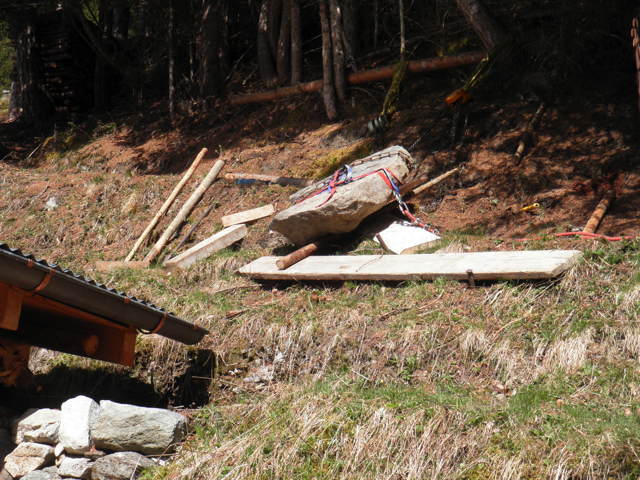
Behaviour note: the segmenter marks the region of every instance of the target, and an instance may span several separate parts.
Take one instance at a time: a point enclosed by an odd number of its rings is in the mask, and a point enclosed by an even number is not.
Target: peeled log
[[[322,80],[316,80],[311,82],[301,83],[293,86],[280,88],[268,91],[248,94],[231,96],[229,100],[231,105],[239,105],[277,100],[293,95],[321,91],[323,84]],[[437,57],[409,62],[408,70],[415,73],[448,69],[478,63],[487,55],[483,52],[471,52],[454,56]],[[350,74],[347,77],[347,83],[353,85],[378,81],[392,78],[396,66],[388,66]]]

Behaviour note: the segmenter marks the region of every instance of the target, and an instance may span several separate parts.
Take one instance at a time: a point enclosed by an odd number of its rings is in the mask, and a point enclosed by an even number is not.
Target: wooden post
[[[192,210],[202,197],[205,192],[217,177],[224,164],[224,160],[217,160],[207,175],[191,196],[185,203],[174,219],[144,259],[144,261],[151,263],[157,256],[168,242],[171,237],[185,220]]]
[[[23,295],[20,291],[13,289],[8,285],[4,284],[0,284],[0,328],[14,331],[18,329],[20,321],[20,317],[22,306]]]
[[[147,227],[136,242],[134,246],[125,259],[125,262],[131,261],[139,248],[157,224],[162,216],[167,212],[184,186],[191,177],[208,151],[207,148],[203,148],[199,153],[187,171],[166,200]]]
[[[583,230],[583,232],[588,233],[595,233],[600,223],[611,203],[614,197],[613,191],[610,191],[604,196],[598,204],[595,209]]]

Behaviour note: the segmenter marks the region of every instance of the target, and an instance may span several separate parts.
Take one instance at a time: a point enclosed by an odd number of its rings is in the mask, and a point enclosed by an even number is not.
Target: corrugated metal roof
[[[113,321],[147,331],[152,331],[168,338],[188,344],[196,344],[208,331],[181,319],[153,304],[108,287],[91,279],[34,256],[0,243],[0,281],[27,290],[32,290],[40,285],[44,285],[37,293],[42,296]],[[42,283],[48,275],[50,279],[46,284]]]

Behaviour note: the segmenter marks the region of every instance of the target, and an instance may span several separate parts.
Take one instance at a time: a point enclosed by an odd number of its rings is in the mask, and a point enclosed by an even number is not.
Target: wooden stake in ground
[[[157,224],[162,216],[167,212],[184,186],[191,177],[208,151],[207,148],[203,148],[199,153],[187,171],[158,211],[154,217],[139,238],[125,259],[125,263],[131,261],[137,251]]]
[[[583,230],[583,232],[588,233],[595,233],[601,221],[614,198],[614,192],[610,191],[604,196],[598,204],[595,209]]]
[[[224,164],[224,160],[217,160],[207,175],[185,203],[174,219],[144,259],[144,261],[151,263],[157,256],[168,242],[168,241],[177,230],[180,225],[184,222],[192,210],[202,197],[205,192],[217,177]]]
[[[534,130],[536,125],[543,113],[546,105],[542,102],[528,123],[524,131],[521,139],[519,143],[516,151],[514,155],[518,162],[523,158],[527,142],[529,143],[533,135]]]

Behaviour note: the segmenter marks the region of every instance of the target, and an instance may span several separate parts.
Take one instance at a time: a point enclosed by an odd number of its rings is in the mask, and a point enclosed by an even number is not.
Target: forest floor
[[[615,188],[617,198],[597,232],[612,235],[640,235],[640,174],[637,157],[637,121],[631,96],[614,89],[572,95],[549,103],[520,163],[513,156],[526,124],[538,107],[539,100],[509,92],[480,94],[465,109],[468,118],[464,135],[452,139],[453,112],[442,100],[452,88],[444,76],[411,80],[389,129],[374,140],[364,135],[367,122],[374,118],[385,94],[385,85],[357,89],[341,121],[327,124],[317,95],[267,105],[232,108],[216,104],[215,115],[190,115],[173,127],[157,104],[138,114],[124,113],[67,126],[27,159],[42,139],[10,144],[5,128],[0,179],[0,241],[92,276],[134,296],[146,298],[212,331],[195,351],[150,336],[141,340],[137,368],[115,370],[149,384],[192,417],[192,433],[171,464],[150,473],[152,478],[444,478],[448,479],[523,478],[636,478],[640,473],[640,326],[640,241],[611,242],[553,237],[554,233],[581,230],[606,189]],[[424,252],[570,248],[584,250],[585,259],[561,279],[547,282],[485,282],[473,289],[451,281],[329,284],[254,283],[238,276],[235,269],[262,255],[293,249],[268,230],[268,219],[252,224],[242,245],[219,253],[185,271],[170,274],[159,268],[95,272],[95,260],[121,260],[202,146],[209,149],[206,164],[197,171],[200,179],[215,159],[225,160],[225,171],[312,177],[330,173],[342,158],[355,158],[390,145],[405,145],[417,162],[416,174],[436,175],[458,165],[461,173],[411,201],[418,216],[441,229],[443,239]],[[191,223],[213,202],[216,207],[187,245],[205,238],[221,228],[221,216],[269,203],[284,209],[294,188],[260,184],[242,186],[218,179],[191,216]],[[370,238],[354,236],[342,251],[355,254],[383,252]],[[205,351],[216,358],[208,372],[195,374],[188,364]],[[61,357],[67,368],[111,369],[104,365]],[[190,192],[188,187],[156,231],[161,231]],[[541,207],[525,213],[520,208],[537,202]]]

